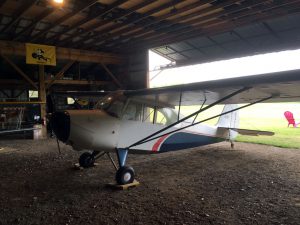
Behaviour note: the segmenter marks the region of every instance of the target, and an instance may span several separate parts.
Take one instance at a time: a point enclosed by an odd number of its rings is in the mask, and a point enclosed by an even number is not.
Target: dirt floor
[[[141,185],[126,191],[118,191],[107,188],[105,184],[112,182],[114,177],[114,169],[107,158],[100,158],[98,166],[83,170],[74,170],[73,165],[77,160],[79,153],[73,151],[67,146],[62,146],[62,155],[58,155],[55,140],[38,141],[26,140],[9,141],[0,141],[0,224],[81,224],[223,224],[300,224],[300,150],[284,149],[252,144],[236,143],[235,150],[231,150],[228,143],[221,143],[197,149],[154,155],[129,155],[128,164],[134,167]]]

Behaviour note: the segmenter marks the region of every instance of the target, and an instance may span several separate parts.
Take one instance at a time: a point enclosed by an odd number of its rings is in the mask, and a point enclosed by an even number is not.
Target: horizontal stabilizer
[[[220,127],[219,127],[217,128],[232,130],[237,132],[242,135],[255,136],[272,136],[276,133],[268,131],[253,130],[247,129],[232,128]]]

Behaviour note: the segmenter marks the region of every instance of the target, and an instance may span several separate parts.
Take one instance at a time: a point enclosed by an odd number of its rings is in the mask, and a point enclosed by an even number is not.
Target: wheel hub
[[[131,179],[131,174],[128,172],[124,174],[124,181],[127,182]]]

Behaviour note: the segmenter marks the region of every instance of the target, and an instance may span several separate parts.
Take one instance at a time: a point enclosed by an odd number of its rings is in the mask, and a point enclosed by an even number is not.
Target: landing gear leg
[[[135,174],[133,168],[129,166],[125,166],[128,153],[128,150],[126,149],[116,149],[117,153],[119,166],[119,169],[117,170],[115,178],[117,183],[120,185],[128,184],[133,182],[134,180]]]
[[[105,154],[105,152],[93,151],[92,153],[86,152],[81,155],[79,159],[79,165],[84,168],[88,168],[94,166],[95,160],[99,158]]]

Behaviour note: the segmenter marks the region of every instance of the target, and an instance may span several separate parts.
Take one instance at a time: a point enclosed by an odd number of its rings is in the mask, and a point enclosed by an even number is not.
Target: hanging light
[[[54,3],[62,4],[64,1],[65,0],[53,0]]]

